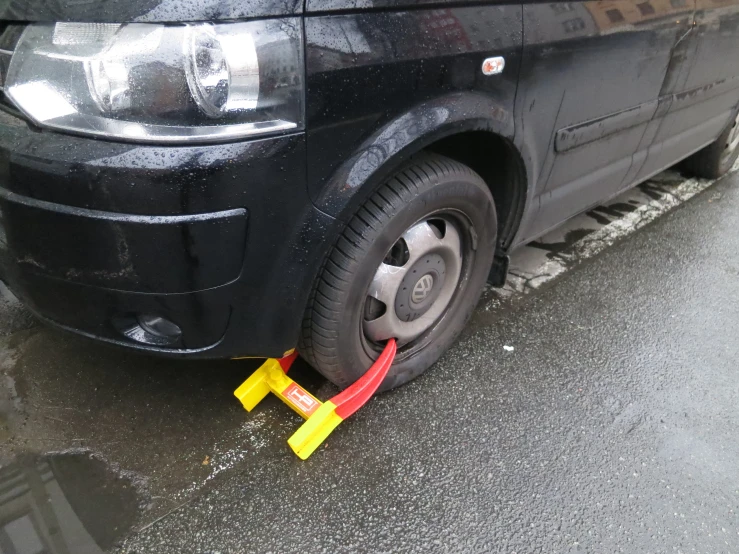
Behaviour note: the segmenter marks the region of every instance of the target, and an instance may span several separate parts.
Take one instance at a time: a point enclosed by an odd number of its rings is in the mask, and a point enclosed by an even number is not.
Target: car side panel
[[[726,91],[739,85],[739,0],[697,0],[695,36],[696,40],[694,61],[690,71],[687,89],[691,90],[710,85],[719,86]],[[715,96],[706,94],[700,100],[706,102]],[[731,84],[722,85],[727,79]]]
[[[308,156],[307,172],[309,192],[316,206],[325,213],[343,218],[407,157],[435,139],[464,130],[491,130],[512,138],[514,128],[512,116],[517,82],[522,38],[520,6],[487,5],[469,7],[368,12],[359,14],[307,16],[305,21],[307,90],[306,121]],[[490,56],[505,56],[505,69],[500,75],[483,76],[482,62]]]
[[[632,164],[632,155],[637,151],[647,125],[659,108],[658,98],[671,60],[671,48],[689,27],[686,21],[680,22],[670,14],[651,12],[641,0],[617,0],[613,1],[569,2],[524,5],[524,53],[516,112],[517,128],[522,129],[517,142],[527,144],[531,152],[541,207],[537,215],[529,218],[526,228],[519,233],[519,242],[535,237],[569,217],[616,193],[620,188]]]
[[[695,7],[695,0],[670,0],[670,2],[657,2],[653,4],[656,13],[669,21],[673,17],[684,29],[673,48],[663,85],[659,93],[657,110],[647,126],[622,187],[626,188],[651,176],[679,159],[679,152],[675,152],[675,146],[680,144],[686,123],[684,115],[677,108],[674,99],[686,91],[687,79],[693,59],[695,33],[693,26]]]
[[[734,113],[739,99],[739,0],[697,0],[693,38],[694,52],[684,92],[674,97],[672,109],[680,112],[682,124],[678,130],[683,134],[678,150],[673,148],[673,158],[686,155],[712,141],[721,133]],[[677,133],[666,130],[658,139],[669,141]]]

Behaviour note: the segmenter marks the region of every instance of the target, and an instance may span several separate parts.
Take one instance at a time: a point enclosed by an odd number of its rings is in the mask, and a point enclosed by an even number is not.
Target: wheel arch
[[[495,202],[498,224],[498,248],[505,251],[510,245],[522,219],[527,195],[526,169],[522,158],[511,141],[497,134],[484,131],[467,131],[448,136],[429,145],[426,150],[444,155],[469,167],[481,176],[488,186]]]
[[[496,203],[499,235],[498,246],[504,251],[511,243],[523,216],[528,196],[527,170],[524,158],[513,143],[514,128],[512,112],[487,95],[469,92],[450,94],[419,104],[383,125],[364,141],[352,156],[339,166],[313,200],[318,209],[344,222],[348,222],[361,204],[413,156],[425,150],[444,155],[471,167],[486,181]]]

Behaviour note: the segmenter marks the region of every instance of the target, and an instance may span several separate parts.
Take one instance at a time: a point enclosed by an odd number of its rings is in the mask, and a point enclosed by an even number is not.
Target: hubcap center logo
[[[430,274],[426,274],[419,279],[414,286],[411,295],[411,300],[417,304],[423,302],[428,296],[433,289],[434,281],[434,277]]]

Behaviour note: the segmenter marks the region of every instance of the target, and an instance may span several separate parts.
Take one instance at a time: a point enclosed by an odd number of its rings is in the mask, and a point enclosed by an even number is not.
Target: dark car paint
[[[524,59],[520,82],[520,113],[526,141],[535,151],[541,207],[530,232],[536,235],[586,207],[614,194],[620,189],[645,128],[657,109],[657,101],[674,45],[690,26],[671,14],[645,21],[637,28],[607,25],[593,12],[603,3],[585,2],[570,4],[571,9],[559,13],[549,4],[524,5],[525,34],[524,39]],[[619,3],[634,6],[636,2]]]
[[[0,198],[4,236],[9,248],[0,250],[4,278],[32,310],[53,322],[108,340],[124,340],[112,320],[138,313],[166,313],[183,328],[183,339],[173,346],[186,351],[218,347],[229,354],[257,352],[282,353],[293,345],[303,311],[294,307],[304,305],[333,221],[312,206],[304,184],[305,134],[219,145],[176,147],[145,146],[88,139],[33,129],[13,116],[0,112],[0,178],[4,192]],[[216,215],[229,209],[233,213],[249,210],[246,242],[243,229]],[[192,228],[192,221],[206,227],[198,230],[211,238],[205,246]],[[67,220],[86,216],[84,225],[73,225]],[[148,245],[141,230],[148,227]],[[237,331],[224,335],[227,327]]]
[[[484,130],[509,138],[514,134],[513,111],[521,48],[521,6],[490,6],[306,17],[306,37],[308,180],[309,191],[318,208],[331,215],[347,219],[375,186],[384,180],[402,159],[445,136],[465,131]],[[503,55],[507,61],[504,73],[492,79],[481,74],[482,60],[491,55]],[[475,30],[466,33],[463,23]]]
[[[739,0],[659,0],[652,14],[642,0],[508,4],[421,0],[324,0],[178,1],[168,0],[44,2],[0,1],[0,18],[7,20],[145,21],[174,22],[265,17],[305,12],[306,66],[306,132],[209,146],[145,146],[84,138],[37,129],[12,114],[0,112],[0,208],[6,248],[0,249],[3,277],[35,312],[59,325],[99,339],[175,355],[211,356],[280,355],[296,344],[307,296],[335,237],[360,203],[413,153],[460,133],[485,133],[503,138],[522,176],[500,242],[500,254],[697,150],[718,136],[737,104]],[[119,330],[138,313],[163,313],[183,327],[182,339],[167,348],[142,345],[126,340]],[[484,77],[479,69],[484,58],[503,55],[507,63],[502,75]],[[613,8],[630,15],[630,21],[613,23]]]
[[[540,235],[563,220],[665,169],[714,140],[728,122],[737,104],[739,67],[723,71],[695,69],[705,64],[715,68],[723,65],[695,55],[696,46],[706,40],[706,28],[694,24],[695,6],[693,0],[658,5],[651,15],[635,11],[645,2],[629,1],[524,5],[524,52],[517,107],[518,141],[535,150],[535,161],[528,168],[535,172],[539,199],[539,213],[529,212],[518,236],[521,243]],[[640,14],[634,25],[615,25],[606,12],[613,9]],[[721,19],[732,21],[739,15],[739,2],[712,2],[714,14],[718,3],[727,8]],[[733,45],[726,39],[714,52],[723,52],[725,58],[736,59],[736,34]],[[583,23],[575,27],[565,24],[578,19]],[[686,110],[689,97],[695,104],[694,109]],[[702,78],[689,78],[697,72],[703,73]],[[555,13],[564,4],[571,9]],[[553,27],[555,31],[550,37],[546,32]]]

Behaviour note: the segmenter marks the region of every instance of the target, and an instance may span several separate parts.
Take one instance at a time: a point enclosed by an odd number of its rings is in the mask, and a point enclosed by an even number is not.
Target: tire
[[[484,180],[468,167],[440,155],[423,154],[412,159],[360,207],[334,245],[314,286],[304,319],[299,352],[319,372],[342,389],[349,386],[367,370],[384,346],[385,333],[401,337],[395,361],[379,390],[389,390],[410,381],[428,369],[454,341],[470,317],[478,301],[490,270],[496,246],[497,220],[493,198]],[[384,279],[392,279],[394,289],[384,287]]]
[[[739,156],[739,114],[738,112],[717,140],[685,160],[683,167],[696,176],[711,179],[716,179],[727,173],[733,166]]]

